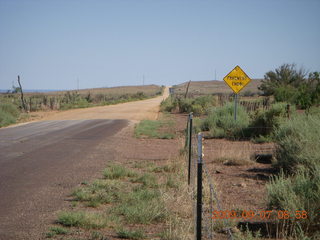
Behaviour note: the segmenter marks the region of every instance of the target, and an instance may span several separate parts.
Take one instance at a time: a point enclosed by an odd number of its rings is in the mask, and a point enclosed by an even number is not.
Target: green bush
[[[173,111],[177,109],[180,113],[188,113],[193,112],[194,115],[197,116],[208,113],[208,109],[211,107],[216,105],[216,101],[215,97],[211,95],[206,95],[208,96],[202,96],[195,98],[178,98],[170,97],[165,100],[161,103],[161,111],[173,112]]]
[[[161,111],[166,112],[173,112],[177,107],[177,103],[176,99],[170,96],[166,99],[162,101],[160,107]]]
[[[316,230],[320,223],[319,207],[320,199],[320,169],[318,165],[315,169],[311,171],[311,172],[305,169],[299,169],[294,176],[288,177],[282,172],[279,176],[275,176],[267,186],[268,195],[267,196],[270,209],[271,208],[288,211],[294,218],[304,210],[307,215],[307,219],[291,220],[290,223],[294,230],[290,235],[296,236],[302,233],[304,233],[310,236],[316,235]]]
[[[287,86],[281,86],[275,89],[274,96],[275,100],[278,102],[286,102],[284,101],[290,102],[294,102],[297,94],[298,94],[298,90],[295,88],[289,85]]]
[[[20,114],[20,113],[17,106],[11,103],[1,103],[0,106],[0,127],[6,126],[11,124],[15,123]]]
[[[288,121],[282,123],[275,132],[275,140],[277,145],[276,154],[276,161],[275,166],[281,170],[280,175],[273,178],[271,182],[267,185],[269,207],[288,211],[293,214],[297,211],[306,211],[309,217],[300,221],[291,220],[290,224],[294,227],[293,236],[305,234],[311,237],[317,235],[316,230],[320,223],[319,207],[320,197],[320,144],[319,140],[320,128],[320,116],[318,115],[298,115]]]
[[[312,170],[316,166],[320,164],[320,143],[319,139],[320,133],[320,115],[296,115],[289,121],[284,122],[275,132],[275,140],[277,144],[276,157],[276,167],[281,168],[286,172],[293,173],[297,171],[300,167],[304,167]]]
[[[246,131],[247,135],[252,136],[250,137],[268,136],[279,126],[281,122],[286,121],[288,116],[287,113],[287,104],[285,103],[276,103],[272,105],[270,109],[266,110],[264,110],[260,109],[253,114],[251,122],[248,129]],[[289,114],[292,115],[292,112],[295,112],[295,107],[290,107],[290,111]]]
[[[242,106],[238,106],[237,113],[237,119],[235,122],[234,115],[234,106],[231,102],[222,107],[217,107],[212,109],[207,118],[204,119],[201,124],[201,130],[206,131],[210,131],[210,137],[222,138],[239,139],[243,136],[243,130],[249,126],[249,115]]]

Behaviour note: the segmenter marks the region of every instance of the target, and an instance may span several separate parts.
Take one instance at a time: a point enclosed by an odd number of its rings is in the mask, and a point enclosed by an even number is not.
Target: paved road
[[[113,120],[99,119],[97,120],[65,120],[36,122],[9,128],[0,129],[0,240],[19,239],[42,239],[41,232],[45,222],[52,218],[53,212],[60,209],[64,199],[77,184],[95,174],[99,173],[106,163],[104,158],[92,157],[92,153],[97,152],[97,147],[101,142],[110,141],[111,137],[128,124],[128,120]],[[112,160],[114,152],[111,146],[110,149],[104,149],[106,155]]]

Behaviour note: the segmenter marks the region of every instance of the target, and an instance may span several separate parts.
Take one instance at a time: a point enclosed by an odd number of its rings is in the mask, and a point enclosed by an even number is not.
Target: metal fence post
[[[191,171],[191,166],[192,150],[192,127],[193,129],[192,125],[193,117],[192,113],[193,112],[189,113],[189,117],[188,132],[189,134],[188,139],[189,137],[188,146],[188,185],[190,185]]]
[[[237,118],[237,99],[238,95],[239,94],[235,93],[234,98],[235,105],[234,106],[234,119],[236,122]]]
[[[202,135],[200,132],[198,135],[198,164],[197,171],[198,169],[197,184],[197,217],[196,234],[196,238],[197,240],[201,240],[202,236]]]

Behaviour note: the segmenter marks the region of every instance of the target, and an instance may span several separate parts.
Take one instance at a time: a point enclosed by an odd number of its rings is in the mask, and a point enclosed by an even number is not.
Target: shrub
[[[303,213],[300,211],[305,211],[306,216],[297,221],[291,220],[290,224],[294,230],[291,234],[295,236],[299,234],[300,230],[310,235],[316,234],[315,232],[316,226],[320,224],[320,215],[318,215],[320,198],[320,169],[318,165],[312,172],[305,169],[299,169],[294,176],[288,177],[282,172],[279,176],[274,177],[267,186],[269,207],[287,211],[293,216],[298,216]]]
[[[271,134],[280,124],[282,122],[287,118],[287,104],[285,103],[276,103],[272,105],[270,109],[266,110],[258,109],[252,117],[252,120],[250,124],[248,129],[246,131],[248,136],[254,137],[263,136],[267,136]],[[295,107],[291,107],[290,109],[290,113],[295,111]]]
[[[195,98],[177,98],[170,97],[161,103],[161,110],[164,111],[171,112],[177,109],[181,113],[188,113],[193,112],[195,116],[198,116],[207,113],[209,108],[216,105],[216,101],[215,97],[211,95],[206,95],[208,96],[202,96]]]
[[[275,139],[277,144],[276,157],[276,162],[275,166],[281,170],[281,174],[277,176],[267,185],[269,206],[277,209],[286,210],[293,214],[297,211],[306,211],[309,218],[299,221],[291,220],[290,224],[294,227],[293,235],[297,236],[305,233],[310,236],[317,234],[315,231],[320,223],[319,207],[320,197],[320,145],[319,141],[320,127],[320,115],[297,115],[289,121],[282,123],[275,132]]]
[[[18,109],[18,107],[11,103],[1,103],[0,106],[0,127],[6,126],[11,124],[15,123],[20,113]]]
[[[320,144],[319,140],[320,132],[320,115],[296,115],[289,121],[284,122],[275,132],[275,140],[277,144],[276,157],[276,167],[281,168],[286,172],[293,173],[297,170],[302,166],[311,170],[316,166],[320,164]]]
[[[173,112],[177,107],[177,103],[176,99],[170,96],[166,99],[162,101],[160,107],[161,111],[168,112]]]
[[[219,138],[222,137],[234,139],[240,139],[243,135],[243,129],[247,128],[249,124],[249,115],[242,106],[238,106],[237,115],[237,119],[235,122],[234,115],[234,106],[231,102],[225,105],[226,106],[213,108],[211,112],[206,119],[203,120],[201,124],[201,130],[206,131],[210,130],[210,136]]]

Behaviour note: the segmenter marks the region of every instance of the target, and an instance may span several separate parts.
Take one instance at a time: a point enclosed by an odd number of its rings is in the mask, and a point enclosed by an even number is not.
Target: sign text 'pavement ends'
[[[231,72],[226,75],[223,79],[228,85],[236,94],[242,90],[251,80],[243,70],[238,66],[236,66]]]

